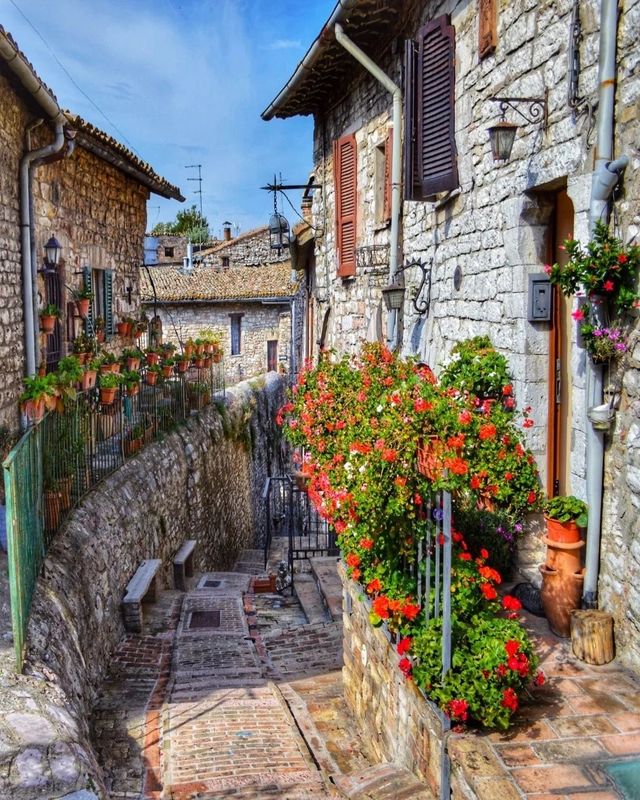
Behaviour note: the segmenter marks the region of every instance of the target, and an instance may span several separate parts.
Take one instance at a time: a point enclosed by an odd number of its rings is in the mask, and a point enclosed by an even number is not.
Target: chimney
[[[225,241],[230,241],[232,237],[231,236],[231,223],[227,221],[226,221],[224,222],[223,223],[223,236]]]

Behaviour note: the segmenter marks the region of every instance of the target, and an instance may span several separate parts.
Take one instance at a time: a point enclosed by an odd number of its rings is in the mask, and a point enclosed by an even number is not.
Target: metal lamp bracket
[[[431,295],[432,259],[427,265],[420,259],[413,259],[397,269],[397,274],[413,267],[420,267],[422,274],[421,281],[412,299],[414,309],[420,315],[424,314],[428,316],[430,308]],[[428,287],[424,298],[421,303],[419,300],[425,286]]]
[[[548,124],[548,90],[546,87],[543,98],[527,97],[490,97],[489,100],[500,104],[500,110],[504,119],[508,108],[512,109],[528,123],[533,123],[542,122],[543,130],[546,131]],[[527,109],[523,110],[518,108],[518,104],[524,104]]]

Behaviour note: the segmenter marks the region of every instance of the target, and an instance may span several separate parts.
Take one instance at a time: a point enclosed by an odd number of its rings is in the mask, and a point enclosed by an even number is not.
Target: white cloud
[[[266,49],[271,50],[298,49],[302,49],[303,46],[301,40],[285,39],[277,39],[269,45]]]

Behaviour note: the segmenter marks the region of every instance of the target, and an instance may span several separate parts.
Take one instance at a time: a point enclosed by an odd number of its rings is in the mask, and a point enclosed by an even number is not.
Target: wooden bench
[[[128,584],[122,603],[124,622],[127,631],[143,633],[143,621],[142,604],[144,600],[151,602],[155,601],[158,587],[157,574],[161,566],[161,559],[150,559],[142,562]]]
[[[177,552],[173,559],[174,579],[174,584],[175,588],[181,591],[186,591],[186,577],[192,577],[194,573],[193,566],[193,554],[198,540],[186,540]]]

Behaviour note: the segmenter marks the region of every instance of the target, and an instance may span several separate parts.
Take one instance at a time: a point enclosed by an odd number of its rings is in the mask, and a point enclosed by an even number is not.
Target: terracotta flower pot
[[[95,370],[84,370],[82,378],[82,390],[87,391],[91,389],[95,386],[97,374]]]
[[[147,372],[145,378],[147,384],[151,386],[155,386],[157,382],[157,378],[158,376],[156,372]]]
[[[222,353],[218,351],[215,351],[212,356],[213,363],[220,363],[222,359]]]
[[[113,362],[110,366],[110,372],[114,373],[115,374],[119,374],[120,372],[120,364],[117,362]]]
[[[162,374],[164,378],[169,378],[172,376],[173,372],[173,366],[163,366],[162,369]]]
[[[187,361],[180,361],[177,364],[178,373],[185,374],[189,367],[189,362]]]
[[[42,333],[49,335],[53,334],[55,329],[55,325],[57,318],[56,316],[40,315],[40,326]]]
[[[135,384],[131,384],[127,386],[126,392],[128,396],[132,397],[138,394],[139,392],[139,385],[140,384],[136,383]]]
[[[206,369],[210,368],[212,364],[212,360],[211,357],[205,357],[203,360],[203,367]]]
[[[547,528],[547,535],[550,540],[558,542],[569,543],[579,542],[580,538],[580,530],[574,521],[563,523],[556,520],[545,517]]]
[[[82,319],[86,319],[88,315],[90,306],[90,299],[84,298],[82,299],[76,300],[76,306],[78,313]]]
[[[417,455],[417,467],[419,472],[430,480],[436,480],[441,477],[443,466],[443,461],[444,443],[435,436],[430,436],[423,440],[418,448]]]
[[[191,358],[192,354],[193,356],[194,349],[193,345],[185,345],[184,350],[184,354],[186,358]]]
[[[149,365],[156,365],[160,362],[160,357],[159,353],[147,353],[146,356],[146,360]]]
[[[139,369],[140,365],[140,359],[133,357],[127,357],[126,365],[128,371],[134,371]]]
[[[129,324],[125,322],[118,322],[116,326],[117,332],[119,336],[126,337],[128,334],[129,328]]]
[[[202,369],[204,365],[204,359],[200,357],[196,357],[195,359],[194,357],[193,363],[194,367],[198,369]]]
[[[585,541],[571,542],[559,542],[549,539],[549,537],[543,537],[543,541],[547,546],[547,553],[546,566],[557,571],[568,573],[575,573],[579,571],[582,565],[582,549],[585,545]]]
[[[90,353],[86,352],[82,352],[84,353],[77,353],[76,355],[80,364],[83,365],[87,363],[90,359]]]
[[[101,364],[99,368],[100,374],[106,374],[111,372],[111,364],[104,363],[102,364]]]
[[[570,638],[571,612],[580,607],[584,577],[584,569],[574,573],[561,572],[550,568],[542,564],[539,568],[542,575],[541,600],[544,612],[553,633],[564,638]]]
[[[107,387],[109,388],[102,387],[100,390],[100,400],[101,404],[105,405],[109,405],[113,404],[117,391],[117,387]]]
[[[41,398],[37,400],[27,400],[22,405],[22,411],[32,424],[41,421],[45,412],[45,406],[44,399]]]

